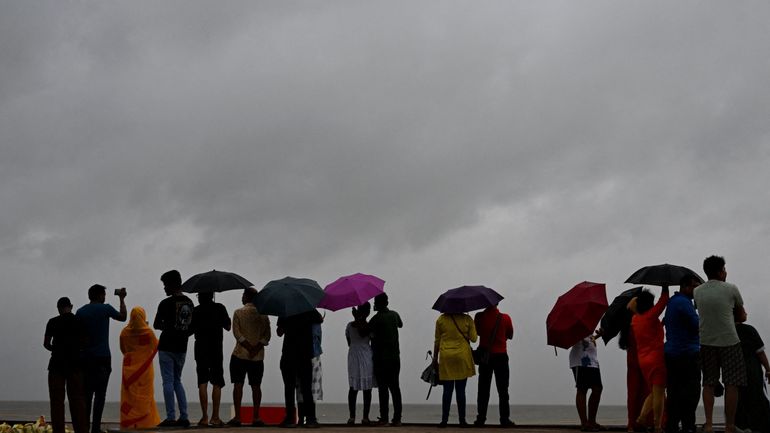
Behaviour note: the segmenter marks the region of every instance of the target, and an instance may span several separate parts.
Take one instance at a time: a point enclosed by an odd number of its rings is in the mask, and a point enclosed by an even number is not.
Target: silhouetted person
[[[123,322],[127,319],[127,312],[125,301],[126,292],[124,288],[119,291],[118,295],[120,302],[119,311],[110,305],[105,303],[106,297],[106,287],[97,284],[90,287],[88,291],[89,303],[78,309],[76,315],[82,322],[88,337],[86,346],[82,353],[83,358],[86,410],[87,416],[91,418],[90,433],[101,433],[101,423],[107,388],[111,371],[111,355],[109,345],[109,320],[111,319]]]
[[[674,293],[668,303],[663,321],[665,328],[666,340],[664,348],[667,373],[666,428],[666,433],[696,433],[696,411],[700,399],[701,387],[700,382],[701,376],[699,330],[699,318],[692,301],[694,288],[699,285],[699,281],[692,274],[682,278],[679,291]]]
[[[597,423],[596,418],[602,394],[603,388],[596,344],[596,338],[601,335],[602,330],[598,330],[596,335],[590,335],[584,338],[572,347],[569,354],[569,361],[576,386],[576,406],[581,424],[581,431],[599,431],[604,429]],[[588,398],[588,390],[592,391]]]
[[[231,327],[231,320],[224,305],[214,302],[214,292],[198,293],[199,305],[194,308],[191,327],[195,337],[194,350],[194,355],[196,362],[196,371],[202,417],[198,424],[200,426],[209,426],[208,409],[208,396],[207,389],[208,383],[212,383],[212,416],[210,422],[211,426],[224,426],[219,414],[221,395],[221,389],[225,386],[223,364],[223,330],[229,331]]]
[[[354,320],[348,323],[345,330],[345,334],[348,345],[347,367],[349,387],[348,398],[349,418],[346,424],[354,426],[356,415],[356,403],[358,391],[363,391],[363,412],[362,425],[371,425],[369,417],[372,395],[372,390],[376,385],[373,369],[373,361],[371,345],[371,338],[369,326],[366,320],[371,312],[370,304],[366,302],[357,308],[353,306],[352,311]]]
[[[736,329],[739,335],[744,356],[747,374],[747,386],[739,388],[739,396],[736,414],[736,426],[742,429],[750,429],[752,433],[757,432],[766,433],[770,432],[770,404],[765,392],[765,382],[770,381],[770,363],[765,352],[763,341],[756,329],[752,326],[744,323],[747,319],[747,313],[738,311],[736,315]]]
[[[236,310],[233,315],[232,331],[236,341],[230,360],[229,366],[231,381],[234,385],[233,396],[235,415],[227,424],[233,426],[241,426],[241,420],[240,415],[244,384],[247,376],[252,393],[253,409],[253,416],[252,427],[265,426],[259,415],[262,395],[261,387],[264,371],[264,364],[265,348],[271,339],[270,322],[268,316],[260,314],[253,302],[257,290],[253,288],[248,288],[243,291],[242,300],[243,307]]]
[[[283,338],[282,354],[280,362],[280,367],[284,385],[286,412],[286,417],[281,424],[285,427],[291,427],[296,425],[294,418],[295,408],[295,388],[298,380],[303,398],[303,414],[305,418],[305,426],[312,427],[317,427],[318,423],[312,391],[313,325],[322,322],[322,318],[316,309],[292,316],[279,318],[277,322],[277,335]]]
[[[713,426],[714,389],[720,378],[720,369],[724,387],[725,433],[736,433],[735,418],[738,396],[738,388],[747,384],[745,365],[739,337],[736,330],[733,313],[740,315],[744,312],[743,301],[737,286],[725,282],[727,275],[724,258],[717,256],[710,256],[704,260],[703,267],[709,280],[694,289],[695,304],[700,316],[699,330],[703,376],[703,399],[706,422],[703,427],[705,433],[712,433]]]
[[[388,423],[389,411],[389,393],[392,397],[394,413],[390,424],[397,426],[401,425],[402,415],[402,403],[401,392],[399,383],[400,367],[399,334],[398,329],[404,326],[398,313],[388,308],[388,295],[384,293],[374,298],[374,309],[376,313],[369,322],[370,329],[372,333],[373,364],[376,381],[377,379],[380,413],[378,424],[383,425]]]
[[[510,316],[500,312],[497,306],[492,306],[476,314],[474,318],[477,333],[479,337],[479,347],[487,350],[489,354],[487,362],[479,362],[479,372],[477,402],[478,413],[474,425],[483,427],[487,418],[487,411],[490,393],[493,374],[499,399],[499,418],[501,426],[508,427],[515,425],[510,419],[509,390],[509,358],[507,352],[507,341],[513,338],[514,330]]]
[[[181,289],[182,280],[179,271],[172,270],[164,273],[161,277],[165,292],[168,297],[160,302],[154,322],[153,327],[161,331],[159,340],[158,355],[163,385],[163,392],[167,418],[158,425],[162,427],[177,426],[186,427],[190,425],[187,409],[187,401],[185,391],[181,381],[181,375],[185,361],[190,327],[194,305],[188,297],[182,294]],[[175,395],[179,405],[180,417],[176,419]]]
[[[65,391],[68,398],[74,433],[87,433],[88,429],[85,404],[82,372],[80,368],[80,351],[85,342],[85,331],[80,320],[72,312],[72,305],[68,297],[63,297],[58,300],[57,305],[59,315],[49,320],[46,327],[44,338],[44,347],[52,353],[48,367],[48,382],[51,412],[51,422],[53,433],[65,433]]]

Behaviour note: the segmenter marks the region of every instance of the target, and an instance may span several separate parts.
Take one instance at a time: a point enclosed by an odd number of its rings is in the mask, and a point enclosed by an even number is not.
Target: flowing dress
[[[371,334],[361,336],[358,329],[352,326],[353,322],[351,322],[346,325],[345,333],[350,343],[347,360],[349,385],[353,390],[368,390],[376,387],[376,383],[373,371],[373,352],[370,344],[371,340]]]
[[[154,398],[154,381],[153,360],[157,352],[158,341],[153,331],[147,324],[145,311],[140,307],[134,307],[131,311],[129,323],[122,331],[120,335],[120,348],[123,356],[120,416],[120,424],[122,428],[139,428],[154,427],[161,423]]]

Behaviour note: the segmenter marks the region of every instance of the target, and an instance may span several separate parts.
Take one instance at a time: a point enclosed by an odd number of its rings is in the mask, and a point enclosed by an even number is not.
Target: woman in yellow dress
[[[161,423],[154,398],[154,381],[153,360],[157,352],[158,341],[153,331],[148,325],[145,310],[140,307],[135,307],[131,310],[129,323],[122,331],[120,335],[120,348],[123,355],[120,418],[120,424],[122,428],[137,428],[154,427]]]
[[[456,391],[456,401],[460,426],[468,426],[465,416],[466,401],[465,392],[467,378],[475,375],[475,368],[471,351],[470,342],[476,342],[477,336],[474,321],[468,314],[462,313],[454,314],[442,313],[436,321],[435,332],[434,353],[438,355],[433,360],[439,364],[439,379],[443,387],[442,406],[442,418],[439,427],[446,427],[450,410],[453,391]]]

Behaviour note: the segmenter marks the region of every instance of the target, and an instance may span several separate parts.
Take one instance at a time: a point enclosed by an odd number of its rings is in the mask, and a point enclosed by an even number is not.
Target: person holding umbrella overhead
[[[435,329],[434,351],[436,355],[433,362],[438,363],[439,379],[443,387],[441,422],[438,427],[447,427],[453,391],[456,390],[456,401],[460,426],[468,426],[465,415],[466,403],[465,392],[467,378],[475,375],[475,370],[470,343],[478,340],[474,321],[468,314],[459,312],[451,313],[446,312],[440,315],[436,322]]]
[[[669,298],[668,286],[663,285],[660,299],[653,306],[654,296],[650,291],[644,290],[630,302],[628,307],[634,314],[631,323],[632,330],[636,339],[637,347],[638,362],[646,382],[651,391],[645,400],[637,420],[638,423],[642,423],[652,410],[653,416],[655,433],[662,433],[662,418],[664,403],[664,394],[666,382],[666,370],[664,352],[664,329],[659,317],[663,313]]]

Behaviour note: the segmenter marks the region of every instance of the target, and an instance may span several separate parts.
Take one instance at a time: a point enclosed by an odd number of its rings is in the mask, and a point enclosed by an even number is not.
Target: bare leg
[[[713,432],[713,409],[715,397],[714,396],[714,389],[713,385],[704,385],[702,390],[705,417],[704,430],[705,433],[709,433]]]
[[[588,421],[586,411],[586,399],[587,395],[586,391],[577,390],[576,394],[575,401],[578,414],[580,419],[581,427],[584,427],[588,425]]]
[[[652,393],[649,393],[645,399],[640,413],[637,419],[637,424],[644,425],[649,415],[653,408],[653,402]]]
[[[235,414],[231,422],[240,422],[241,402],[242,404],[243,389],[244,383],[235,383],[233,390],[233,403]]]
[[[198,384],[200,406],[201,405],[202,416],[199,424],[208,424],[207,404],[208,402],[207,388],[207,384]]]
[[[588,422],[592,425],[597,425],[596,418],[603,388],[601,387],[592,388],[590,397],[588,401]]]
[[[221,397],[221,387],[213,384],[212,389],[212,415],[211,420],[214,421],[221,422],[219,411],[220,407]]]
[[[259,413],[261,405],[262,394],[261,387],[253,385],[251,387],[252,392],[252,396],[254,411],[254,420],[261,420]]]
[[[725,385],[725,430],[727,433],[731,433],[735,431],[735,421],[738,398],[738,387],[735,385]]]
[[[664,391],[665,387],[662,385],[653,385],[651,394],[652,398],[653,413],[655,432],[662,432],[662,416],[664,404]]]

